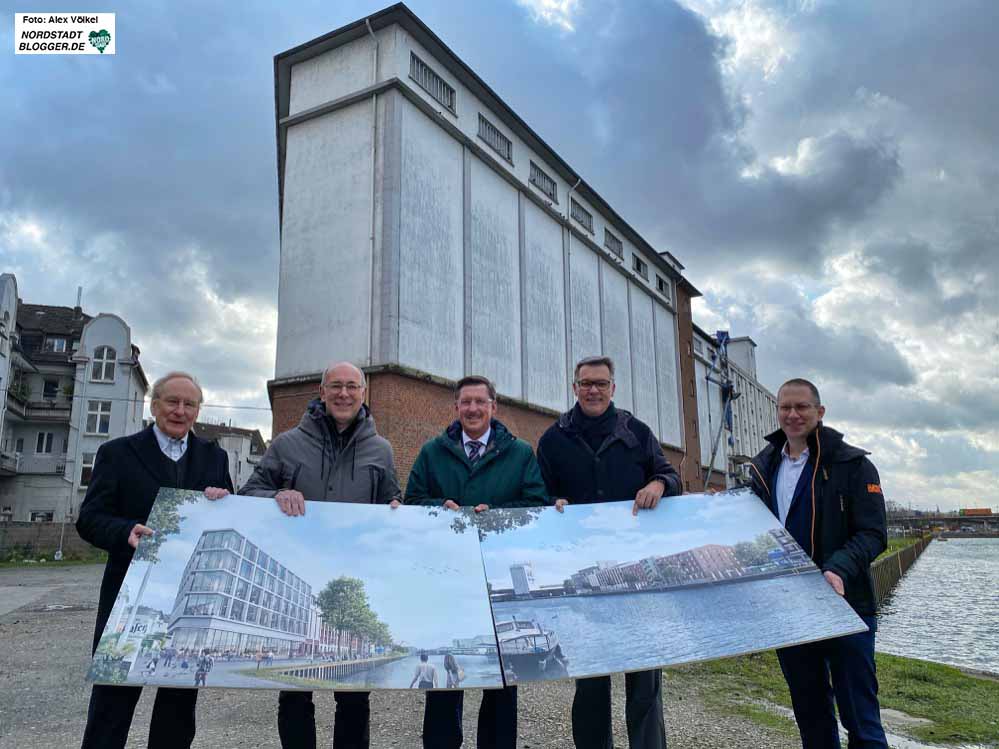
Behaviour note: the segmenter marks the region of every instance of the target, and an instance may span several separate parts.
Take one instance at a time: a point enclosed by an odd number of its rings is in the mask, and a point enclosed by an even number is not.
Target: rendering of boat
[[[529,676],[535,677],[543,675],[549,678],[556,678],[567,675],[567,659],[562,652],[557,635],[553,630],[546,630],[535,620],[519,620],[514,617],[510,620],[497,622],[495,626],[507,680],[512,681]]]

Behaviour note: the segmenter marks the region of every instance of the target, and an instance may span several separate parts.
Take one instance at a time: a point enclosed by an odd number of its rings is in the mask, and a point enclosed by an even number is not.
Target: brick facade
[[[395,367],[379,367],[366,372],[368,385],[366,399],[379,432],[393,447],[396,470],[400,484],[404,489],[411,468],[422,445],[440,432],[456,418],[452,383]],[[680,298],[680,304],[686,304],[686,326],[681,322],[680,335],[685,441],[695,452],[691,456],[671,447],[664,447],[667,458],[680,471],[685,491],[699,491],[701,465],[696,429],[696,398],[693,394],[694,381],[693,362],[688,354],[692,333],[689,314],[689,296]],[[310,400],[318,396],[319,374],[289,382],[272,382],[268,384],[273,413],[273,434],[276,435],[297,425]],[[521,402],[501,397],[497,417],[517,436],[529,442],[535,449],[541,436],[557,417],[556,412],[527,405]]]

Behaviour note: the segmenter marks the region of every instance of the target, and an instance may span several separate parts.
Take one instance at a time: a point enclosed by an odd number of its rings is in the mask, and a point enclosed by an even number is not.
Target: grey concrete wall
[[[370,336],[371,255],[370,240],[372,187],[371,181],[372,106],[367,100],[291,127],[288,131],[281,249],[276,377],[287,377],[320,372],[331,359],[346,359],[362,363],[367,359]]]
[[[629,319],[629,299],[628,280],[613,268],[607,267],[602,274],[603,328],[604,353],[614,359],[616,388],[615,405],[633,411],[633,395],[631,361],[631,327]]]
[[[660,424],[659,438],[662,442],[679,447],[683,447],[682,409],[679,390],[677,339],[676,320],[675,315],[657,303],[654,308],[654,317],[656,340],[656,371],[658,382],[658,389]]]
[[[568,384],[566,374],[566,325],[564,287],[564,262],[562,230],[558,223],[530,201],[522,201],[524,215],[526,320],[525,324],[527,377],[526,400],[553,409],[563,410],[567,403]]]
[[[401,364],[452,379],[459,379],[464,374],[463,331],[463,253],[463,157],[461,145],[410,103],[403,107],[402,179],[400,221],[399,359]]]
[[[469,156],[470,242],[466,272],[468,294],[465,300],[465,323],[470,329],[470,372],[488,375],[502,393],[520,396],[522,392],[521,364],[520,267],[518,197],[516,190],[477,158]]]
[[[571,242],[569,255],[570,271],[571,346],[572,364],[587,356],[600,355],[602,350],[601,337],[601,320],[599,274],[599,264],[602,262],[592,250],[581,242]]]
[[[634,413],[643,421],[650,425],[657,434],[659,430],[659,409],[656,374],[656,362],[652,297],[631,284],[630,288],[631,304],[631,335],[633,366],[633,399]]]
[[[42,555],[49,556],[59,547],[60,534],[62,534],[62,546],[64,555],[79,556],[88,556],[98,551],[79,536],[74,526],[69,522],[63,527],[61,523],[35,522],[14,522],[0,522],[0,558],[5,558],[9,555],[15,555],[19,557],[37,558]]]

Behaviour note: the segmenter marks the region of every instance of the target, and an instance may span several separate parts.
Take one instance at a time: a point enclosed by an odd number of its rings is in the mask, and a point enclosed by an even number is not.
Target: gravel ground
[[[26,749],[78,746],[83,729],[89,693],[85,680],[102,566],[39,567],[0,569],[0,747]],[[666,718],[670,749],[714,749],[720,747],[793,749],[798,743],[744,719],[721,715],[706,708],[697,695],[697,686],[688,675],[666,672]],[[269,690],[206,690],[199,694],[197,747],[279,747],[276,722],[276,695]],[[526,748],[571,749],[570,713],[572,681],[520,686],[519,745]],[[377,692],[372,694],[372,747],[419,747],[424,697],[414,692]],[[144,747],[154,691],[146,690],[138,706],[128,747]],[[333,700],[331,693],[315,693],[320,746],[328,746],[332,730]],[[616,746],[627,747],[624,723],[623,678],[615,677],[613,714]],[[480,694],[469,689],[465,702],[466,746],[473,746]]]

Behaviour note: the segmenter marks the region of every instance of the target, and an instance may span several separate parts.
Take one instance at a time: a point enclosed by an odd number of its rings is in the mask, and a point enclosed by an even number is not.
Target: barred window
[[[570,205],[571,217],[574,219],[589,232],[593,234],[593,219],[592,214],[581,205],[573,199],[570,199],[571,207]]]
[[[530,176],[529,181],[556,204],[558,203],[557,190],[557,182],[531,160],[530,169]]]
[[[648,280],[648,266],[646,262],[636,255],[632,255],[632,267],[633,271],[639,274],[644,279]]]
[[[512,163],[512,142],[479,112],[478,121],[478,136],[484,140],[493,150],[510,163]]]
[[[618,256],[623,257],[623,241],[617,237],[605,228],[604,241],[604,246]]]
[[[411,53],[410,77],[432,97],[452,113],[456,115],[455,100],[455,90],[414,53]]]

